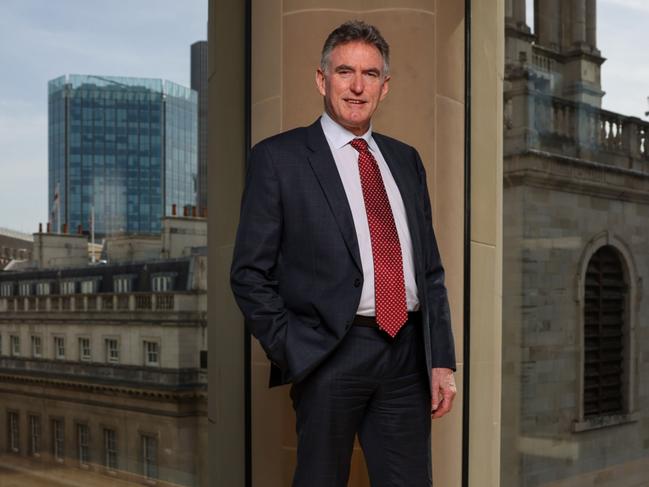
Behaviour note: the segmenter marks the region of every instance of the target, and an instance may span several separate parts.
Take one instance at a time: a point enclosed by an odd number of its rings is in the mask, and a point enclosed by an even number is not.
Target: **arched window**
[[[628,329],[626,325],[628,314],[628,284],[620,254],[613,246],[605,245],[597,250],[590,259],[586,270],[584,296],[584,349],[583,406],[584,418],[624,413],[626,408],[625,391],[625,378],[628,374],[625,345],[628,341],[625,336]]]

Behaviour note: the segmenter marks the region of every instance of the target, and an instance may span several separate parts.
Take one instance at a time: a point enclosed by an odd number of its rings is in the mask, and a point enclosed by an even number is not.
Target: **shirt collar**
[[[360,136],[357,136],[343,127],[332,119],[326,112],[323,112],[321,119],[321,126],[328,141],[333,148],[340,149],[351,142],[354,138],[363,138],[368,143],[368,147],[375,153],[378,149],[378,148],[372,136],[372,127],[371,123],[367,132]]]

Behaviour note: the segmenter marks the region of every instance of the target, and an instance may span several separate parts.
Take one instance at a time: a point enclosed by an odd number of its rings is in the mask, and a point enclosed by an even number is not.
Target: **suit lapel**
[[[362,273],[362,268],[359,249],[353,219],[346,194],[332,154],[321,127],[319,119],[307,128],[308,140],[308,146],[312,152],[309,157],[309,162],[321,186],[342,235],[355,264]]]

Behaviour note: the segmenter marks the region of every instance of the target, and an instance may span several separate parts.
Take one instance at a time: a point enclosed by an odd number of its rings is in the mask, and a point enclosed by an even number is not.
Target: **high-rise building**
[[[207,41],[197,41],[191,45],[191,88],[198,93],[198,198],[197,203],[200,209],[207,208],[207,137],[208,129],[207,108],[208,97],[207,93],[208,73],[208,45]]]
[[[190,89],[165,80],[138,78],[85,75],[68,75],[51,80],[48,85],[49,99],[49,201],[50,219],[56,229],[66,222],[71,230],[80,226],[88,230],[94,212],[94,229],[98,237],[120,233],[159,233],[162,216],[170,215],[174,204],[183,207],[196,205],[197,181],[197,94]]]

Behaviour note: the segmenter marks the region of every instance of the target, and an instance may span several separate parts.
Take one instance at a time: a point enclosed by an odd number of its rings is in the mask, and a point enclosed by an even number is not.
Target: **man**
[[[349,21],[335,29],[325,42],[315,82],[324,99],[325,113],[314,124],[271,137],[255,146],[251,153],[231,274],[232,288],[249,328],[272,360],[271,386],[292,382],[291,395],[297,418],[298,452],[293,487],[346,486],[354,438],[358,433],[373,487],[418,487],[431,485],[430,454],[430,420],[450,411],[455,393],[453,374],[455,359],[444,273],[431,223],[431,211],[423,166],[415,148],[371,131],[371,118],[389,87],[389,46],[375,27],[359,21]]]

